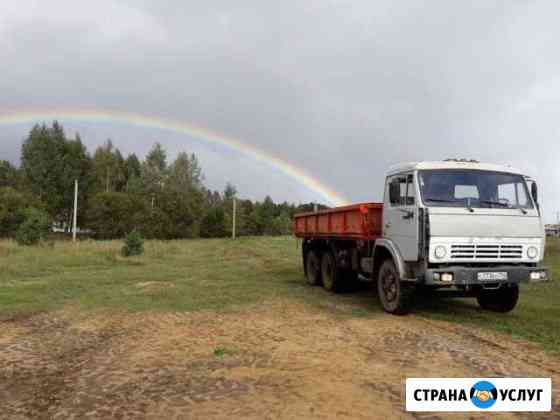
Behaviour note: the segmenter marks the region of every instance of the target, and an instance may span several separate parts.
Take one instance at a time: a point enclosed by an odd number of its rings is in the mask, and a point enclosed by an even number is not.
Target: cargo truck
[[[416,298],[428,292],[449,296],[476,298],[482,309],[498,312],[509,312],[515,308],[519,295],[519,283],[548,281],[550,272],[541,265],[545,247],[545,231],[539,206],[537,184],[530,178],[508,166],[485,164],[470,160],[448,160],[439,162],[421,162],[396,165],[387,172],[383,203],[365,203],[294,215],[294,235],[302,240],[303,265],[306,279],[312,285],[321,285],[329,291],[338,292],[352,289],[359,279],[369,279],[376,282],[379,299],[385,311],[394,314],[406,314]]]

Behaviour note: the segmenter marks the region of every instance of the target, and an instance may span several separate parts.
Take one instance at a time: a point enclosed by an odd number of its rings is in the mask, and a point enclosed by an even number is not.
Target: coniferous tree
[[[175,189],[187,193],[194,191],[192,190],[202,192],[202,173],[197,158],[193,155],[190,156],[186,153],[183,152],[178,155],[176,159],[170,167],[168,172],[170,185]]]
[[[65,161],[64,174],[65,181],[63,189],[64,193],[63,196],[64,208],[62,217],[68,229],[71,228],[74,203],[74,183],[76,179],[79,185],[78,192],[78,200],[80,204],[78,207],[80,220],[84,217],[87,207],[87,201],[91,187],[92,180],[91,175],[92,162],[85,146],[82,142],[80,136],[77,134],[74,140],[67,140],[65,148],[66,152],[64,157]]]
[[[16,225],[21,222],[22,209],[30,207],[23,202],[35,203],[34,207],[47,209],[53,218],[69,227],[73,208],[74,179],[78,179],[80,184],[79,226],[92,229],[99,238],[123,237],[131,229],[137,229],[148,238],[175,239],[194,237],[222,237],[231,235],[233,198],[237,201],[236,223],[238,235],[283,235],[291,233],[293,216],[296,212],[313,210],[313,202],[296,206],[287,202],[275,203],[268,195],[262,202],[239,199],[236,188],[228,182],[223,193],[206,189],[200,163],[194,154],[180,153],[169,166],[166,152],[160,143],[156,143],[142,163],[134,153],[125,159],[117,147],[109,140],[90,157],[79,136],[71,140],[66,137],[63,127],[55,121],[52,126],[36,125],[30,132],[22,147],[21,169],[16,168],[8,162],[0,162],[0,187],[13,187],[1,190],[6,204],[0,203],[0,234],[10,235]],[[319,205],[320,210],[327,207]]]
[[[132,185],[139,182],[141,178],[141,165],[140,161],[136,155],[136,154],[132,153],[126,158],[124,165],[124,173],[126,182],[125,183],[125,191],[129,191]]]
[[[227,237],[232,235],[233,221],[233,200],[236,199],[237,191],[235,187],[231,183],[227,182],[223,195],[223,200],[222,205],[224,212],[226,232]],[[236,216],[236,222],[240,219]]]
[[[22,145],[22,165],[25,175],[28,180],[32,190],[38,197],[46,202],[50,213],[54,216],[62,208],[61,187],[63,183],[63,161],[61,158],[64,154],[64,138],[58,135],[60,130],[58,123],[54,122],[52,130],[45,125],[35,125],[32,129],[29,135]]]
[[[141,176],[143,187],[151,202],[151,210],[155,208],[157,197],[161,192],[162,194],[167,178],[167,158],[166,153],[161,144],[156,143],[148,154],[142,166]]]
[[[259,229],[256,222],[256,217],[255,204],[250,200],[240,200],[238,208],[238,217],[237,219],[239,227],[239,236],[254,236],[259,234]]]
[[[188,235],[183,237],[190,237],[198,234],[198,228],[204,212],[204,190],[202,184],[202,172],[197,160],[194,155],[189,156],[185,153],[180,153],[168,170],[167,185],[166,192],[163,199],[177,201],[179,208],[171,211],[178,216],[178,210],[183,211],[182,220],[179,219],[178,224],[184,226],[178,230],[180,235]]]
[[[124,160],[119,150],[115,148],[111,139],[108,139],[105,144],[97,148],[93,156],[94,188],[96,192],[118,192],[123,190],[126,181]]]
[[[40,200],[44,201],[51,216],[58,222],[68,222],[68,214],[73,205],[73,186],[75,178],[83,182],[87,177],[89,166],[89,159],[86,150],[79,137],[74,140],[67,140],[62,126],[56,120],[51,127],[35,125],[22,146],[22,168],[27,182],[32,192],[36,194]]]

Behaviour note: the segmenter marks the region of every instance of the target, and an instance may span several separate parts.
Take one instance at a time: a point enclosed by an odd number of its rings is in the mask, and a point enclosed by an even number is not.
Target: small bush
[[[6,237],[15,238],[17,231],[26,219],[26,213],[30,208],[41,209],[43,205],[36,198],[29,194],[17,191],[12,188],[7,187],[5,188],[0,188],[0,237],[4,238]]]
[[[50,231],[51,221],[47,213],[42,210],[34,208],[29,208],[24,211],[24,220],[16,232],[16,240],[18,244],[28,246],[35,245],[44,240]]]
[[[87,225],[94,233],[94,237],[101,240],[121,238],[140,224],[143,216],[146,212],[145,203],[142,199],[132,194],[117,192],[110,192],[108,193],[100,193],[92,197],[88,205],[87,218]]]
[[[226,353],[226,349],[223,347],[216,347],[213,352],[216,357],[219,358],[224,358],[224,357]]]
[[[211,208],[208,212],[204,217],[201,222],[200,231],[200,236],[204,238],[214,238],[225,237],[227,233],[225,223],[225,214],[223,208]]]
[[[144,240],[140,232],[134,230],[126,236],[124,245],[122,249],[122,256],[127,257],[141,255],[144,253]]]

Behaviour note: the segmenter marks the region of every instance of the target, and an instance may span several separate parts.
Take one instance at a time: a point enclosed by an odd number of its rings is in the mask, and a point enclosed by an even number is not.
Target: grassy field
[[[214,310],[235,311],[244,305],[277,298],[293,299],[323,308],[343,317],[366,317],[374,319],[384,315],[371,288],[347,295],[331,295],[321,289],[304,284],[297,241],[288,237],[274,238],[242,238],[236,241],[226,240],[201,240],[161,242],[155,241],[147,242],[145,256],[126,259],[119,256],[121,242],[104,242],[84,241],[77,245],[67,242],[57,242],[52,245],[32,248],[23,248],[10,241],[0,241],[0,321],[57,309],[67,305],[75,306],[84,310],[183,311]],[[523,286],[519,307],[511,314],[488,313],[479,310],[474,299],[425,300],[417,303],[415,315],[428,319],[441,319],[500,331],[541,344],[546,350],[557,351],[560,347],[560,282],[554,281],[547,284]],[[556,279],[560,278],[560,240],[549,240],[546,261]]]
[[[428,318],[440,319],[497,330],[509,334],[514,337],[523,338],[541,344],[545,349],[556,353],[560,352],[560,240],[553,238],[547,238],[545,265],[550,268],[552,281],[547,283],[522,285],[519,302],[514,311],[508,314],[497,314],[479,310],[474,299],[462,299],[434,300],[418,303],[416,313]]]

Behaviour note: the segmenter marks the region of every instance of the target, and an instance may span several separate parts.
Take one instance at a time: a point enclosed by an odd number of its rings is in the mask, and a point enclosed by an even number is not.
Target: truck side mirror
[[[531,186],[531,193],[533,200],[538,207],[538,188],[536,182],[533,182]]]

